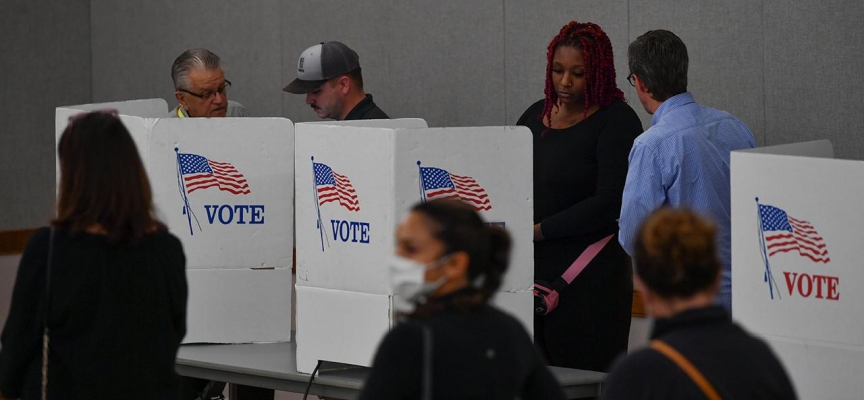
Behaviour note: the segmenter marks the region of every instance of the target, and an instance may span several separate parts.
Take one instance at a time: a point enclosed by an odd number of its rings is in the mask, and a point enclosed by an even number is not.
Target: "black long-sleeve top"
[[[543,107],[542,99],[527,109],[516,124],[526,126],[532,131],[534,151],[533,165],[534,189],[534,223],[540,223],[544,241],[535,243],[535,252],[540,256],[547,252],[573,252],[577,255],[590,244],[609,234],[617,232],[617,220],[620,214],[622,194],[628,168],[628,158],[634,139],[643,132],[641,122],[631,107],[621,100],[616,100],[575,125],[564,129],[548,129],[539,117]],[[551,280],[564,271],[539,271],[535,273],[538,279]]]
[[[432,341],[432,393],[434,399],[513,399],[518,396],[525,399],[564,399],[560,385],[545,366],[526,331],[517,320],[489,305],[485,305],[473,310],[460,310],[453,306],[449,306],[425,319],[413,319],[398,325],[384,338],[377,351],[370,374],[359,399],[421,399],[421,378],[423,371],[423,324],[430,329]],[[448,301],[449,297],[437,301]]]
[[[110,244],[105,236],[82,233],[71,236],[59,228],[55,233],[50,280],[48,384],[48,399],[171,399],[179,396],[179,378],[174,370],[177,349],[185,333],[187,290],[184,255],[180,241],[168,232],[160,231],[147,235],[135,244],[123,245]],[[43,227],[30,240],[21,259],[14,288],[10,311],[0,341],[0,391],[6,398],[38,399],[41,385],[42,335],[45,312],[46,267],[50,230]]]
[[[650,337],[661,340],[675,349],[690,361],[716,390],[723,399],[795,399],[796,395],[783,366],[765,343],[747,333],[739,326],[731,321],[729,314],[720,305],[685,311],[667,319],[658,319]],[[603,400],[630,399],[693,399],[706,398],[701,390],[683,371],[678,365],[659,352],[648,348],[635,352],[616,363],[605,382],[602,396]]]

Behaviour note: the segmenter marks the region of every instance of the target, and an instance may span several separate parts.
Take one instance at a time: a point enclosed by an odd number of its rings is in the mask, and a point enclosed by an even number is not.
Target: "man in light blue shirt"
[[[643,220],[655,210],[665,206],[692,209],[711,219],[717,225],[718,256],[724,267],[716,302],[731,312],[730,151],[755,147],[755,140],[749,129],[739,120],[729,113],[700,105],[687,90],[688,55],[685,44],[673,32],[655,29],[640,36],[628,47],[629,81],[646,111],[653,116],[650,128],[636,139],[629,156],[629,167],[624,190],[619,225],[619,241],[628,254],[634,255],[635,237]]]

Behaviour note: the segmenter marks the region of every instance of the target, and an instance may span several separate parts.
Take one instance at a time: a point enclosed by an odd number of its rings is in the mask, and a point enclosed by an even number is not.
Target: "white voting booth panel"
[[[864,223],[861,205],[864,194],[864,162],[832,159],[832,146],[827,140],[733,152],[731,156],[731,176],[733,316],[750,331],[767,340],[786,366],[800,398],[859,399],[864,391],[864,313],[864,292],[858,289],[864,285],[864,271],[861,267],[864,251],[860,230]]]
[[[321,125],[342,126],[367,127],[390,128],[428,128],[426,121],[420,118],[401,118],[399,119],[373,119],[363,120],[321,121],[304,122],[303,124]]]
[[[122,112],[120,118],[132,135],[148,173],[157,215],[182,242],[186,256],[189,290],[187,332],[184,342],[235,343],[289,341],[291,329],[291,277],[293,230],[293,126],[290,120],[279,118],[233,118],[201,119],[150,118],[146,116],[167,116],[168,108],[164,100],[155,99],[57,108],[57,134],[59,138],[70,116],[85,110],[115,108]]]
[[[387,262],[394,252],[394,228],[414,203],[443,196],[457,196],[476,207],[486,222],[504,226],[515,240],[511,265],[496,300],[497,305],[516,316],[531,332],[533,319],[531,289],[533,282],[531,135],[525,127],[417,128],[417,120],[393,120],[376,122],[361,122],[362,126],[305,123],[296,125],[295,164],[296,237],[297,245],[297,317],[298,371],[311,372],[319,359],[368,366],[380,339],[393,324]]]

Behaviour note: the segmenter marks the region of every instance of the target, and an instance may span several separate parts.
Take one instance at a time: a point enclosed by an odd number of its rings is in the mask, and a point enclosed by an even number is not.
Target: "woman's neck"
[[[97,223],[94,223],[87,227],[84,231],[91,234],[102,235],[106,235],[107,233],[103,226]]]
[[[650,315],[658,319],[668,318],[680,313],[688,310],[707,307],[714,304],[715,293],[713,292],[701,292],[687,298],[655,298],[652,304],[648,305]]]
[[[443,284],[435,291],[434,296],[439,297],[447,295],[468,287],[469,284],[467,276],[446,282]]]

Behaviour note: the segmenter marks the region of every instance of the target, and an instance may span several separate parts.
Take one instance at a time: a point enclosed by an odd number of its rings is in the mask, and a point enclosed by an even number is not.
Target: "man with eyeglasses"
[[[652,30],[638,37],[628,48],[629,80],[646,112],[653,115],[650,128],[636,138],[629,156],[629,166],[622,198],[622,208],[619,221],[619,242],[629,255],[634,256],[637,231],[645,218],[657,209],[666,206],[691,209],[712,220],[717,226],[718,255],[723,265],[721,287],[715,301],[731,313],[731,278],[730,151],[753,148],[757,145],[751,132],[744,123],[729,113],[698,104],[687,88],[688,56],[686,46],[678,36],[668,30]]]
[[[184,51],[173,63],[171,73],[175,88],[175,96],[180,104],[170,112],[169,117],[176,118],[199,117],[247,117],[246,109],[239,103],[227,100],[227,91],[232,83],[225,79],[219,56],[205,49],[197,48]],[[222,393],[226,383],[183,376],[181,400],[208,400],[224,398]],[[273,391],[241,386],[235,389],[242,394],[236,397],[258,398],[273,398]]]
[[[175,96],[179,103],[178,107],[171,111],[169,116],[177,118],[196,117],[246,117],[247,113],[242,104],[227,100],[227,90],[231,87],[231,82],[225,79],[220,63],[220,57],[206,49],[197,48],[188,50],[181,54],[173,63],[171,73],[175,88]]]
[[[331,41],[321,43],[308,48],[299,56],[297,68],[297,78],[282,90],[287,92],[306,95],[306,102],[322,120],[326,118],[337,120],[390,119],[374,102],[371,95],[365,93],[359,58],[356,52],[341,42]]]

